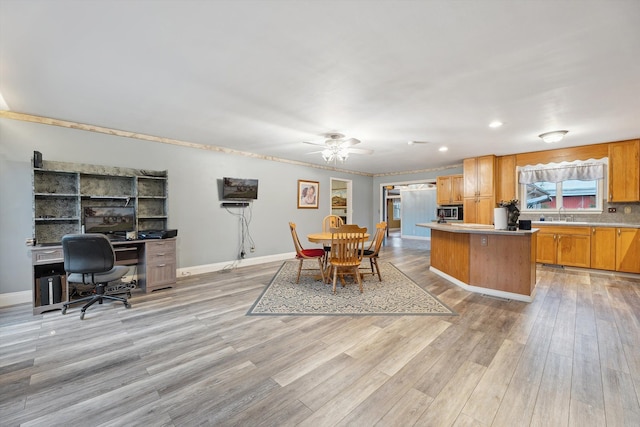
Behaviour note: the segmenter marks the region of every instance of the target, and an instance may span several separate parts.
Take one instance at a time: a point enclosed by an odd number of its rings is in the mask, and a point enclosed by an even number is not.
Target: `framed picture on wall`
[[[319,182],[316,181],[298,180],[298,209],[307,208],[316,209],[318,208],[319,186]]]

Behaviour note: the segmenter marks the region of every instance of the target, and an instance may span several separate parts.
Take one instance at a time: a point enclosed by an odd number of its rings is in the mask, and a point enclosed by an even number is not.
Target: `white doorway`
[[[330,214],[340,216],[346,224],[352,224],[352,181],[338,178],[330,178]]]

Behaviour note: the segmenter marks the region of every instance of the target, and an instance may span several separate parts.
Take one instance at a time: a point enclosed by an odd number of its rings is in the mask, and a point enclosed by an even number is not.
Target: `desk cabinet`
[[[176,243],[175,239],[165,239],[163,240],[153,240],[147,241],[145,250],[144,263],[146,267],[146,276],[143,284],[147,292],[172,286],[176,281]]]
[[[64,261],[62,247],[39,247],[32,250],[32,300],[33,314],[36,315],[50,310],[61,309],[63,304],[68,301],[68,289],[64,267]],[[41,296],[41,279],[56,276],[60,277],[61,293],[60,300],[56,302],[52,300],[48,303],[43,303]]]

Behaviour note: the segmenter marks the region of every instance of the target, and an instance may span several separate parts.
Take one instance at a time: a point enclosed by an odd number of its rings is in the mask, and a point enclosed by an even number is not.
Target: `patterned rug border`
[[[413,286],[436,301],[440,305],[449,311],[448,313],[432,312],[332,312],[274,312],[253,312],[274,284],[276,280],[288,263],[295,263],[297,268],[298,261],[292,260],[286,260],[280,267],[269,283],[247,312],[246,316],[459,316],[457,313],[430,292],[424,289],[392,263],[386,262],[384,264],[392,268]],[[367,284],[365,281],[364,288],[364,292],[367,293]],[[303,280],[303,276],[299,285],[304,286]],[[353,283],[348,286],[358,286]]]

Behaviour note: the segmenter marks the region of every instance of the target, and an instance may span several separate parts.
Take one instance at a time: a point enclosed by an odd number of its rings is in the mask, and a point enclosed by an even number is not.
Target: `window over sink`
[[[562,213],[566,214],[577,213],[599,213],[603,211],[605,167],[607,163],[606,159],[556,163],[521,167],[518,172],[521,207],[522,213]]]

